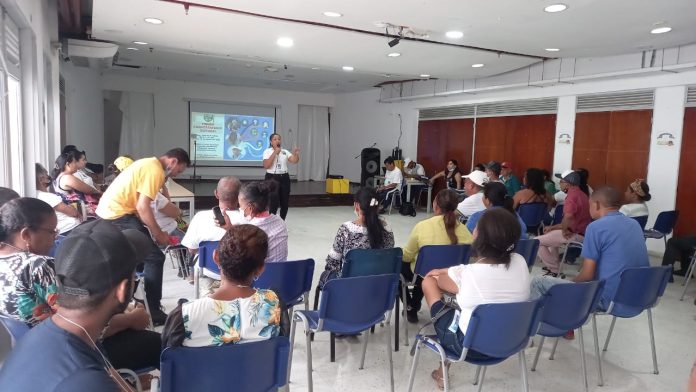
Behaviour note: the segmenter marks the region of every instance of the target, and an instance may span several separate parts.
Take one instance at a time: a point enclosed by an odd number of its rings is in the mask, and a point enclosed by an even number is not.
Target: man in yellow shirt
[[[180,148],[176,148],[167,152],[163,156],[139,159],[133,163],[117,176],[104,193],[96,210],[96,214],[101,218],[112,222],[122,230],[129,229],[136,229],[142,232],[152,239],[148,256],[144,260],[145,287],[152,320],[155,325],[162,325],[166,319],[166,315],[161,308],[163,269],[165,257],[157,244],[164,246],[169,244],[169,236],[160,228],[155,219],[151,207],[151,203],[155,198],[164,185],[167,177],[174,177],[183,172],[191,163],[187,152]]]

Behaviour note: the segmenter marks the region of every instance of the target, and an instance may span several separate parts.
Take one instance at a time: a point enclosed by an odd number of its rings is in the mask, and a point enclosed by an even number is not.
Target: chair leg
[[[320,291],[321,291],[318,286],[315,290],[315,293],[313,310],[317,310],[320,296]]]
[[[394,376],[393,361],[393,357],[391,345],[391,331],[389,327],[390,326],[387,326],[386,331],[387,337],[386,335],[387,351],[389,359],[390,375],[390,382],[391,392],[394,392]],[[396,327],[398,331],[398,323]],[[363,357],[364,359],[364,354]]]
[[[554,358],[557,346],[560,338],[559,337],[555,338],[555,339],[551,354],[550,355],[549,360],[554,360]]]
[[[303,297],[304,297],[303,299],[305,310],[309,310],[309,293],[305,293]]]
[[[332,331],[332,333],[330,333],[330,362],[335,362],[335,335]]]
[[[362,370],[364,367],[364,363],[366,352],[366,350],[370,334],[369,334],[367,330],[363,332],[364,336],[362,351],[361,360],[359,369]]]
[[[472,385],[478,385],[479,381],[480,374],[482,367],[483,366],[477,366],[473,382],[472,381]]]
[[[488,367],[484,366],[483,365],[482,370],[478,384],[478,392],[481,392],[482,390],[483,385],[486,372],[487,368]]]
[[[617,318],[614,316],[613,316],[609,331],[602,351],[607,351],[608,346],[615,324]]]
[[[408,289],[406,280],[401,277],[402,289],[402,295],[404,307],[403,328],[404,326],[404,345],[407,346],[409,345],[408,336],[408,323],[407,319],[406,314],[408,307],[407,302],[407,293]],[[396,321],[396,325],[398,325],[399,312],[397,311]]]
[[[654,374],[659,374],[658,366],[657,361],[654,334],[652,317],[652,313],[650,308],[648,308],[647,311],[649,325],[650,337],[651,341],[652,357],[654,370]]]
[[[412,361],[411,370],[409,376],[408,388],[408,392],[412,391],[413,384],[415,376],[415,372],[417,368],[417,367],[420,351],[421,342],[418,338],[414,344],[416,344],[414,357]]]
[[[308,331],[304,334],[306,334],[306,343],[307,361],[307,365],[308,387],[308,391],[311,392],[313,391],[312,367],[312,359],[311,344],[311,340],[309,332]]]
[[[599,344],[598,333],[596,323],[596,316],[594,313],[592,316],[592,322],[594,338],[595,352],[596,358],[597,356],[598,376],[599,380],[598,381],[598,386],[604,386],[601,358],[599,348]]]
[[[290,334],[289,355],[287,373],[288,385],[289,383],[290,378],[292,363],[293,355],[295,338],[296,326],[296,320],[294,315],[293,313],[292,318]]]
[[[585,351],[583,331],[582,327],[581,325],[578,329],[579,335],[579,339],[581,359],[581,365],[583,373],[584,379],[584,388],[585,392],[589,391],[588,390],[588,379],[586,365]]]
[[[690,281],[691,280],[694,268],[694,265],[696,261],[696,257],[692,256],[690,264],[685,275],[685,279],[683,283],[682,283],[684,287],[682,294],[679,301],[683,301],[686,292]]]
[[[544,343],[545,337],[543,336],[542,335],[538,346],[536,352],[533,364],[530,370],[533,371],[537,370],[536,369],[536,367]]]
[[[521,370],[522,384],[523,388],[521,389],[525,392],[529,392],[529,388],[527,374],[526,361],[524,349],[518,353],[518,356]]]
[[[394,321],[395,335],[394,339],[395,351],[399,351],[399,325],[400,309],[400,305],[398,295],[397,296],[395,303],[395,308],[394,315],[395,319]],[[389,320],[387,320],[387,324],[389,324]],[[388,329],[391,326],[387,325]],[[404,319],[405,321],[405,316]]]
[[[200,277],[200,273],[201,273],[198,266],[197,265],[193,267],[194,271],[194,299],[199,299],[199,293],[200,281],[199,283]]]

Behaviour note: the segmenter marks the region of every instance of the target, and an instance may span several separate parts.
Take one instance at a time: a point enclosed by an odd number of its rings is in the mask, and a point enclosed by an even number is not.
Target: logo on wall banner
[[[664,132],[666,133],[661,133],[657,138],[657,145],[672,146],[674,146],[674,143],[675,139],[673,134],[668,132]]]
[[[215,117],[214,114],[204,114],[203,117],[204,117],[204,121],[209,123],[213,121]]]
[[[567,133],[563,133],[558,136],[557,141],[558,144],[571,144],[571,136]]]

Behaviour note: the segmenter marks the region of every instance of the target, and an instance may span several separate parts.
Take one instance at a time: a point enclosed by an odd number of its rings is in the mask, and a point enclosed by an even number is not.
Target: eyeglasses
[[[39,227],[30,227],[31,229],[44,232],[49,233],[54,236],[54,237],[59,235],[60,234],[59,230],[55,229],[51,229]]]

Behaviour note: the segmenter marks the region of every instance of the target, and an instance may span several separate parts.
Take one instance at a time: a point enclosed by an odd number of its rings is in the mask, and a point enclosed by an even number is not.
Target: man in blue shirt
[[[55,261],[55,269],[58,285],[58,309],[54,315],[29,331],[12,351],[0,372],[0,391],[113,391],[126,390],[127,385],[107,360],[99,343],[99,337],[114,314],[121,313],[132,299],[133,277],[136,265],[144,260],[151,240],[137,230],[126,230],[122,232],[113,224],[105,220],[95,220],[76,227],[67,238],[63,240]]]
[[[637,221],[618,212],[621,205],[621,194],[614,188],[606,186],[594,191],[590,199],[590,215],[595,221],[587,226],[581,255],[584,259],[580,273],[575,277],[574,282],[584,282],[596,280],[606,280],[599,304],[600,309],[606,310],[614,296],[618,287],[621,273],[628,268],[649,266],[649,259],[642,230]],[[531,297],[536,298],[541,297],[555,284],[569,282],[561,279],[544,276],[545,277],[534,277],[531,284]]]

